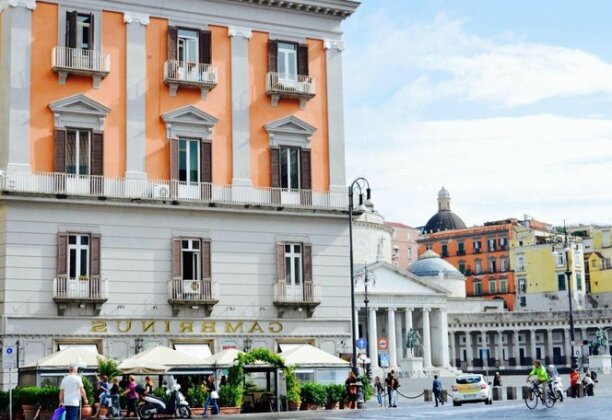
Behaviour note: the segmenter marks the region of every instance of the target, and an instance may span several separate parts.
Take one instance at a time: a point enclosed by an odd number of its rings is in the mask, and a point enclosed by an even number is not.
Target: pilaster
[[[431,355],[431,345],[430,322],[430,308],[423,308],[423,358],[424,368],[432,368]]]
[[[387,319],[388,323],[387,328],[389,336],[389,346],[390,368],[397,368],[397,355],[396,348],[397,350],[396,337],[395,314],[395,308],[391,307],[387,309]]]
[[[330,191],[337,192],[344,192],[346,188],[345,165],[344,116],[342,69],[342,53],[344,46],[341,40],[327,39],[323,42],[326,53],[326,78],[327,92],[328,126]]]

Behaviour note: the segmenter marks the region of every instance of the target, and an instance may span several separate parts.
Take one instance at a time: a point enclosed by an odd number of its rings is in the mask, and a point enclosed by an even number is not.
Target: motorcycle
[[[562,402],[563,400],[563,392],[564,390],[560,375],[556,375],[552,377],[551,384],[551,389],[555,396],[557,400],[557,401]]]
[[[147,395],[143,396],[144,403],[139,408],[138,412],[139,418],[147,420],[152,418],[156,415],[163,415],[181,418],[191,418],[191,410],[184,396],[180,391],[180,386],[173,378],[170,387],[167,389],[165,398],[157,397],[153,395]]]

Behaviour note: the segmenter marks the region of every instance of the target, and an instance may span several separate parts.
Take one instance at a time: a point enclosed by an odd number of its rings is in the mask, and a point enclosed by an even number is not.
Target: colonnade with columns
[[[367,353],[374,368],[378,367],[379,353],[377,343],[379,337],[386,337],[389,342],[389,369],[402,369],[402,361],[414,357],[423,357],[423,369],[440,368],[450,367],[448,324],[448,315],[445,307],[428,306],[414,307],[386,306],[375,304],[368,307],[366,317],[366,308],[362,306],[356,310],[357,327],[356,336],[369,338]],[[421,338],[421,347],[412,352],[406,348],[407,333],[412,329],[417,331]]]

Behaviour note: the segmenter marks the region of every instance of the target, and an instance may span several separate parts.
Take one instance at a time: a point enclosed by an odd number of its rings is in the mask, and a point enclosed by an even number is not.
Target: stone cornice
[[[229,1],[257,5],[264,7],[280,8],[293,11],[317,14],[339,18],[343,19],[349,17],[356,9],[360,3],[352,0],[227,0]]]
[[[36,8],[36,1],[34,0],[5,0],[1,2],[0,3],[0,11],[2,11],[8,7],[24,7],[31,10],[35,10]]]
[[[252,30],[248,28],[236,26],[230,26],[228,30],[228,35],[231,37],[243,37],[249,40],[252,36]]]
[[[133,12],[126,11],[125,13],[124,11],[124,23],[130,23],[137,22],[144,26],[148,26],[150,19],[149,15],[141,13]]]

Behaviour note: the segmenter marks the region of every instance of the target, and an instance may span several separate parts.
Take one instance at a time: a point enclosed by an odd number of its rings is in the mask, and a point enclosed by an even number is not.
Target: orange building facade
[[[466,278],[466,296],[484,297],[490,299],[503,299],[508,310],[513,312],[515,303],[515,276],[510,264],[509,251],[510,241],[513,237],[513,221],[488,222],[483,226],[437,232],[423,235],[419,239],[419,255],[430,249],[437,253],[464,274]]]

